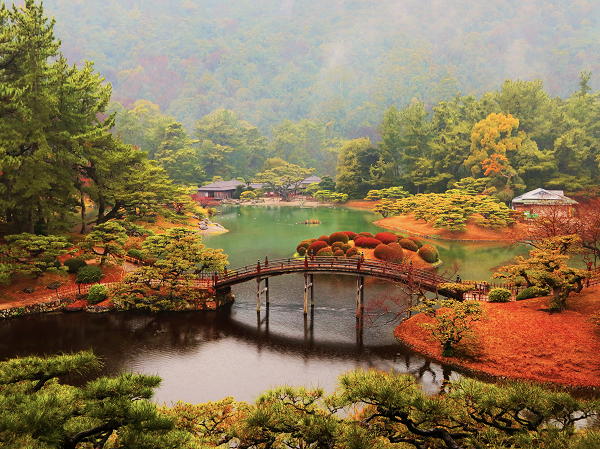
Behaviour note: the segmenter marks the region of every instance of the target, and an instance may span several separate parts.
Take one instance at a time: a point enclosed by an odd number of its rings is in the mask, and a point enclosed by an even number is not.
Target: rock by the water
[[[46,287],[49,289],[55,289],[55,290],[61,287],[62,284],[59,282],[53,282]]]
[[[202,230],[206,230],[208,229],[208,225],[206,223],[202,222],[199,223],[199,228]]]
[[[25,288],[23,291],[24,293],[28,293],[29,294],[34,292],[35,290],[35,288],[30,286],[30,287]]]

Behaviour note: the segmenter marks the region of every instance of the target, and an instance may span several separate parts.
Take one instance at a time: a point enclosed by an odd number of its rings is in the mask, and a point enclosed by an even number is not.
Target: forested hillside
[[[393,104],[399,109],[414,99],[424,102],[427,110],[439,101],[453,98],[457,93],[477,95],[496,90],[506,79],[543,80],[545,90],[552,96],[566,97],[576,90],[580,72],[592,71],[591,87],[599,85],[600,57],[596,47],[600,39],[600,5],[597,1],[531,0],[463,0],[451,3],[437,0],[320,1],[312,0],[158,0],[45,0],[45,11],[57,18],[56,34],[62,41],[61,50],[70,62],[94,61],[96,67],[114,87],[113,99],[130,108],[141,98],[159,105],[162,113],[172,115],[191,133],[197,120],[219,108],[229,109],[270,137],[274,126],[286,119],[320,121],[345,138],[374,137],[383,114]]]

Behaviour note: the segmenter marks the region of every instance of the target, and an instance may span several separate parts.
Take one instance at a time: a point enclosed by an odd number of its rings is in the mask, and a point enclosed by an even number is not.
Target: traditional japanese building
[[[573,206],[578,205],[577,201],[565,196],[563,190],[547,190],[539,188],[523,194],[514,198],[512,202],[513,209],[524,212],[527,216],[542,215],[550,215],[559,214],[568,217],[572,216],[573,212]]]
[[[205,197],[217,199],[223,199],[232,198],[233,194],[236,190],[236,186],[240,185],[244,186],[245,184],[239,181],[235,180],[231,180],[229,181],[218,181],[199,188],[198,193],[200,197]]]

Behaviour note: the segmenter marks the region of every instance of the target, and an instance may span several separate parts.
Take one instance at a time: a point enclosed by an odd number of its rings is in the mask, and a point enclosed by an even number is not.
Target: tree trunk
[[[451,357],[454,355],[454,351],[451,340],[446,340],[442,345],[442,356],[447,357]]]
[[[84,234],[86,226],[85,217],[86,208],[85,207],[85,202],[83,193],[81,193],[80,201],[81,207],[81,229],[80,234]]]

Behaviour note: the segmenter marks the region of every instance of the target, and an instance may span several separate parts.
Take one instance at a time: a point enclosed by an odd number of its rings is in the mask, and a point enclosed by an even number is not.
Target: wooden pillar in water
[[[356,316],[359,317],[363,314],[362,313],[364,306],[364,277],[359,275],[357,278],[357,305]]]
[[[270,302],[269,293],[269,279],[267,276],[265,279],[265,290],[266,302],[267,306],[268,306]]]
[[[311,301],[311,308],[314,307],[314,289],[313,274],[310,274],[310,283]]]
[[[257,277],[257,312],[260,312],[260,302],[261,290],[260,292],[261,278],[259,277]]]
[[[309,284],[308,273],[304,272],[304,306],[303,311],[304,315],[307,315],[307,311],[308,307],[307,308],[308,298],[308,292]]]

